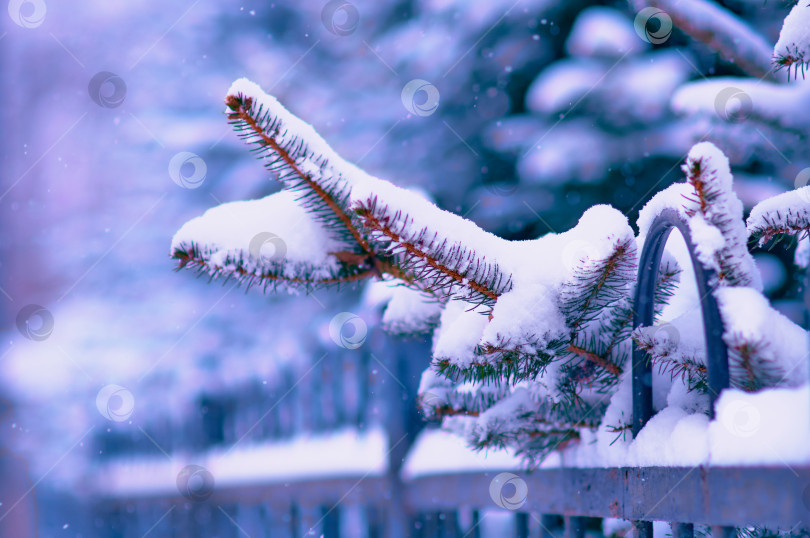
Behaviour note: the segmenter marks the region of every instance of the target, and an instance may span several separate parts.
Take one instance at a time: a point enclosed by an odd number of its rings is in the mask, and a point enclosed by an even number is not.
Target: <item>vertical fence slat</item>
[[[384,509],[384,514],[385,532],[386,538],[399,538],[407,536],[407,526],[411,520],[408,516],[402,509],[399,492],[392,492],[392,497],[386,505]]]
[[[322,526],[323,522],[320,507],[302,502],[298,506],[299,522],[299,526],[297,535],[302,537],[309,536],[321,536],[323,530]]]
[[[520,512],[515,514],[516,534],[517,538],[529,538],[529,514],[527,513]]]
[[[427,512],[421,514],[418,519],[421,524],[419,535],[425,538],[436,538],[440,533],[440,528],[438,518],[439,514],[435,512]]]
[[[633,524],[634,534],[634,538],[653,538],[653,523],[649,521],[634,521]]]
[[[308,405],[310,412],[309,431],[317,433],[323,431],[326,421],[323,405],[324,403],[324,374],[328,367],[327,363],[330,359],[326,358],[317,364],[315,368],[309,374],[310,378],[309,389],[310,391]]]
[[[337,356],[333,361],[331,380],[331,386],[332,400],[331,404],[333,408],[333,424],[340,427],[346,424],[346,411],[347,407],[346,396],[344,391],[343,376],[343,361],[341,356]]]
[[[358,393],[357,410],[356,408],[357,416],[356,420],[358,427],[362,430],[367,426],[368,420],[368,415],[369,403],[371,399],[370,394],[371,388],[370,375],[371,377],[370,359],[367,353],[362,353],[359,357],[359,363],[356,371],[359,387]]]
[[[341,505],[335,505],[333,506],[322,506],[320,515],[321,523],[321,530],[323,538],[339,538],[340,534]]]
[[[445,536],[448,538],[458,538],[463,536],[460,530],[458,519],[458,511],[453,511],[451,512],[447,512],[443,514],[444,518],[443,522],[443,526],[445,531]]]
[[[694,525],[690,523],[671,523],[672,531],[673,538],[694,538]]]
[[[481,521],[481,516],[480,511],[474,510],[472,513],[472,526],[467,532],[464,536],[469,536],[472,538],[481,538],[481,531],[480,527]]]
[[[277,401],[284,418],[283,437],[292,437],[296,431],[300,431],[300,405],[298,395],[299,390],[296,384],[295,372],[290,368],[286,368],[284,375],[284,389],[278,397]]]
[[[263,520],[265,531],[264,538],[270,537],[274,538],[278,537],[285,538],[291,534],[291,512],[288,506],[267,503],[263,503]]]
[[[257,533],[256,538],[267,538],[271,536],[278,536],[278,533],[273,534],[273,524],[272,517],[273,515],[269,504],[262,502],[258,506],[259,512],[259,519],[261,528],[261,532]]]
[[[365,517],[367,524],[367,534],[368,538],[382,538],[384,534],[384,529],[381,511],[376,505],[367,505],[365,508]]]
[[[291,537],[295,537],[300,536],[300,529],[301,525],[300,520],[300,511],[298,505],[294,502],[290,504],[289,511],[289,531]]]
[[[539,538],[555,538],[554,532],[559,526],[560,517],[552,514],[542,514],[539,519]]]
[[[712,526],[712,538],[733,538],[736,533],[736,528],[732,526]]]
[[[565,516],[564,521],[564,538],[583,538],[585,531],[585,518],[577,516]]]
[[[261,536],[263,529],[263,525],[261,509],[261,504],[235,503],[232,507],[234,512],[230,514],[238,526],[236,529],[238,534],[248,535],[254,537]]]

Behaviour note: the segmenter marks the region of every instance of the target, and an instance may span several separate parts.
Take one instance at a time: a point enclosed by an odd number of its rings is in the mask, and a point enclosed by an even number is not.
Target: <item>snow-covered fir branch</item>
[[[377,242],[385,246],[387,253],[394,257],[398,266],[420,283],[424,288],[444,297],[452,297],[484,305],[493,305],[499,296],[511,288],[511,278],[493,261],[489,261],[466,243],[450,242],[434,227],[416,225],[414,219],[402,210],[392,211],[375,196],[356,205],[355,211],[360,217],[365,231]]]
[[[759,274],[747,249],[747,232],[742,220],[742,204],[732,190],[732,178],[727,158],[710,142],[697,145],[691,150],[683,167],[688,182],[695,191],[686,197],[687,202],[684,206],[699,259],[707,267],[716,271],[716,277],[721,285],[762,287]]]
[[[806,237],[810,232],[810,186],[806,186],[778,195],[763,201],[756,205],[752,210],[747,221],[747,228],[752,238],[757,240],[761,245],[780,235]]]
[[[805,342],[808,333],[774,310],[761,293],[760,275],[746,246],[750,231],[759,236],[788,228],[796,233],[806,229],[806,206],[791,206],[804,191],[754,211],[746,229],[726,156],[710,142],[694,145],[682,167],[687,179],[655,195],[639,214],[637,238],[624,214],[604,204],[588,209],[572,229],[526,241],[508,241],[487,232],[468,220],[441,209],[420,194],[373,177],[340,158],[311,128],[250,82],[238,80],[227,96],[230,120],[286,188],[282,192],[258,201],[225,204],[184,225],[173,241],[172,256],[213,276],[227,275],[280,287],[312,287],[378,277],[369,289],[389,288],[386,326],[398,332],[433,330],[432,363],[422,376],[419,400],[423,413],[466,439],[475,448],[508,447],[535,463],[551,451],[575,444],[579,439],[609,436],[611,445],[630,422],[627,396],[632,341],[636,342],[678,393],[697,395],[684,404],[689,413],[707,412],[705,350],[689,310],[668,314],[665,305],[684,301],[682,269],[690,261],[674,251],[665,251],[656,282],[656,325],[632,330],[633,302],[639,255],[651,223],[664,209],[676,210],[687,223],[699,263],[714,275],[711,285],[721,310],[733,385],[749,391],[800,384],[806,371],[797,342]]]
[[[242,139],[254,147],[258,155],[266,158],[265,166],[290,188],[299,192],[302,205],[308,208],[348,246],[364,254],[370,254],[371,250],[366,240],[359,232],[346,203],[349,187],[345,178],[332,162],[339,160],[311,127],[289,113],[272,97],[264,93],[257,85],[241,79],[233,85],[226,98],[226,104],[232,112],[228,114],[228,118]]]

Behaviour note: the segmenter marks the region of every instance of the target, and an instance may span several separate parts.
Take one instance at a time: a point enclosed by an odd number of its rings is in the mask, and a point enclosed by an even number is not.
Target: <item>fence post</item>
[[[731,526],[712,526],[712,538],[733,538],[736,533],[735,527]]]
[[[564,538],[583,538],[585,533],[585,518],[577,516],[564,516]]]
[[[551,514],[542,514],[540,517],[538,522],[540,526],[539,534],[539,538],[554,538],[555,534],[553,530],[558,528],[559,516]]]
[[[479,510],[474,510],[472,513],[472,527],[466,532],[465,537],[469,535],[473,538],[481,538],[481,533],[480,524],[482,520],[481,514]]]
[[[671,523],[672,530],[672,534],[673,538],[694,538],[694,525],[690,523]]]
[[[634,308],[633,329],[642,326],[652,326],[654,316],[655,288],[661,260],[668,237],[672,230],[677,228],[684,238],[692,263],[702,310],[706,348],[708,381],[710,401],[710,416],[714,419],[714,404],[721,390],[729,386],[728,350],[722,338],[723,324],[710,284],[714,275],[713,271],[705,270],[697,258],[688,224],[676,209],[665,209],[653,222],[648,231],[640,258]],[[652,416],[652,365],[648,362],[646,353],[634,343],[632,362],[633,412],[633,432],[634,438]]]
[[[529,514],[524,512],[517,512],[515,516],[516,534],[517,538],[529,538]]]
[[[633,521],[634,534],[634,538],[653,538],[653,523],[650,521]]]

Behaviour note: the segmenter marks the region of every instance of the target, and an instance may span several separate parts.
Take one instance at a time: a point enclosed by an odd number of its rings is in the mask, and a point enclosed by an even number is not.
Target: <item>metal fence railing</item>
[[[654,520],[671,523],[672,537],[693,538],[696,526],[709,526],[713,536],[731,536],[737,528],[758,527],[793,529],[810,527],[810,467],[768,466],[734,467],[703,466],[687,467],[579,468],[540,469],[528,473],[504,469],[524,482],[527,494],[513,511],[497,506],[490,489],[499,471],[446,473],[403,480],[400,472],[405,453],[398,451],[389,455],[389,469],[384,476],[360,476],[217,488],[204,502],[192,502],[181,496],[101,499],[96,510],[110,536],[133,537],[149,536],[350,537],[475,537],[496,536],[581,538],[589,531],[599,531],[597,517],[630,520],[636,538],[652,538]],[[655,283],[666,240],[673,229],[680,230],[691,253],[703,313],[711,403],[729,384],[728,352],[721,338],[723,324],[709,285],[713,277],[697,263],[686,223],[675,211],[664,211],[651,226],[641,255],[634,326],[653,324]],[[652,370],[643,351],[633,349],[633,406],[635,435],[652,416]]]
[[[109,536],[133,537],[154,536],[348,537],[457,536],[504,536],[486,532],[487,510],[498,510],[488,492],[496,472],[437,475],[397,484],[389,478],[350,477],[339,479],[221,489],[203,503],[191,503],[183,497],[106,501],[97,507]],[[810,526],[808,499],[810,488],[810,468],[762,467],[644,467],[596,469],[542,469],[528,474],[518,473],[530,492],[520,509],[510,514],[514,537],[583,537],[590,518],[616,518],[634,521],[639,536],[651,532],[651,521],[672,522],[672,536],[693,536],[694,525],[712,526],[713,535],[728,536],[737,528],[756,526],[791,529]]]

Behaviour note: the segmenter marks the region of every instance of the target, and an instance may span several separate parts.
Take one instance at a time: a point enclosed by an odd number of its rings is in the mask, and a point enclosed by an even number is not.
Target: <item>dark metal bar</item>
[[[712,538],[734,538],[736,534],[736,529],[732,526],[712,526]]]
[[[423,513],[417,518],[420,524],[419,531],[419,536],[427,538],[435,538],[439,533],[439,528],[438,513],[432,512],[430,513]]]
[[[331,405],[334,406],[334,423],[339,426],[345,425],[347,421],[347,407],[345,390],[345,386],[343,382],[343,364],[342,357],[339,356],[333,359],[334,363],[332,370],[331,381],[332,401]]]
[[[540,518],[539,524],[540,528],[539,534],[540,538],[555,538],[554,530],[559,527],[559,516],[554,515],[550,514],[543,514]]]
[[[652,521],[633,521],[634,534],[634,538],[653,538],[653,525]]]
[[[610,517],[631,520],[662,521],[687,521],[701,524],[746,526],[751,525],[774,526],[797,523],[810,524],[810,512],[803,503],[803,493],[810,483],[810,467],[794,467],[795,475],[789,468],[781,467],[703,467],[679,468],[657,467],[596,469],[541,469],[520,475],[531,493],[522,509],[529,512],[571,514],[594,517]],[[457,505],[487,506],[491,501],[488,488],[493,476],[482,474],[439,475],[421,478],[406,483],[405,506],[422,510],[427,504],[439,509],[452,509]]]
[[[803,327],[806,329],[810,329],[810,271],[807,271],[804,280],[804,285],[803,296],[805,309],[804,312],[804,320]]]
[[[365,513],[368,526],[368,538],[384,538],[384,520],[382,511],[377,507],[373,505],[369,505],[365,507]]]
[[[585,518],[577,516],[565,516],[564,521],[564,538],[583,538],[585,533]]]
[[[529,514],[527,513],[520,512],[515,514],[516,534],[517,538],[529,538]]]
[[[472,525],[471,529],[467,533],[467,535],[471,534],[472,538],[481,538],[481,531],[480,527],[481,519],[480,513],[478,510],[474,510],[472,516]]]
[[[298,536],[321,536],[323,532],[321,514],[321,509],[313,504],[308,503],[303,499],[297,503],[299,525],[297,530]]]
[[[371,397],[370,374],[371,376],[370,359],[368,353],[361,353],[357,362],[357,368],[356,372],[358,387],[358,398],[356,410],[356,423],[360,429],[364,429],[367,423],[368,415],[371,406],[369,404]]]
[[[320,361],[309,373],[306,385],[308,390],[307,400],[311,403],[306,407],[308,408],[309,426],[308,431],[315,432],[322,432],[325,428],[325,420],[323,407],[324,397],[324,381],[323,383],[324,372],[327,368],[326,361]]]
[[[322,534],[323,538],[340,538],[340,517],[341,507],[339,506],[321,506]]]
[[[292,436],[296,431],[300,431],[301,425],[300,420],[301,407],[299,399],[299,388],[296,384],[296,379],[294,373],[290,368],[286,368],[284,372],[284,385],[282,394],[278,396],[277,404],[283,413],[284,428],[282,436],[287,437]]]
[[[463,536],[460,530],[458,519],[458,511],[448,511],[441,514],[442,527],[444,534],[447,538],[459,538]]]
[[[706,344],[708,383],[711,403],[710,414],[714,418],[714,404],[721,390],[729,386],[728,351],[725,343],[722,339],[723,325],[717,304],[709,286],[714,272],[704,269],[697,258],[688,225],[675,209],[666,209],[656,218],[648,231],[640,258],[635,299],[633,327],[653,325],[655,288],[661,260],[668,237],[673,229],[678,229],[685,241],[691,258],[701,304]],[[634,344],[632,372],[633,394],[633,431],[634,437],[652,416],[652,365],[648,363],[646,353]]]
[[[283,537],[288,536],[292,532],[291,517],[291,513],[288,507],[284,506],[272,505],[268,503],[263,503],[263,521],[265,531],[261,538],[266,538],[266,536],[277,537],[275,536]]]
[[[681,523],[673,522],[671,524],[672,530],[672,534],[673,538],[694,538],[694,525],[690,523]]]
[[[297,504],[293,502],[290,506],[289,512],[290,524],[290,532],[289,530],[291,536],[296,536],[300,534],[301,520],[300,516],[300,512]]]

